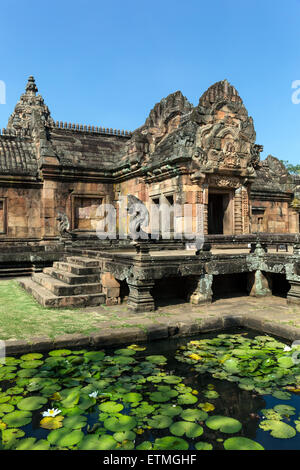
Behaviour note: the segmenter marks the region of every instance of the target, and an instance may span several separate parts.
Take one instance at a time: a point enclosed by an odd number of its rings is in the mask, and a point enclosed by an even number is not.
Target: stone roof
[[[36,176],[38,169],[36,153],[34,146],[30,138],[10,135],[0,135],[0,174],[17,175],[27,175]]]

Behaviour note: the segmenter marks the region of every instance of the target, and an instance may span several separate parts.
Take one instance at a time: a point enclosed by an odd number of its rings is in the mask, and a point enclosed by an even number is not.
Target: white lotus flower
[[[292,348],[286,345],[283,350],[286,351],[290,351]]]
[[[98,395],[98,391],[95,391],[91,393],[90,392],[89,397],[96,398]]]
[[[61,410],[57,409],[49,409],[41,414],[45,417],[54,417],[60,413],[61,413]]]

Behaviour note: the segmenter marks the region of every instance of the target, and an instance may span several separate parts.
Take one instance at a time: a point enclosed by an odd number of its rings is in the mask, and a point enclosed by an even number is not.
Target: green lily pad
[[[155,439],[155,441],[153,447],[154,450],[186,450],[190,447],[189,446],[188,442],[183,439],[179,437],[170,436],[166,436],[164,437]]]
[[[25,411],[17,410],[12,412],[5,415],[2,419],[2,420],[8,427],[15,428],[25,426],[25,425],[30,423],[32,418],[32,413],[29,411]]]
[[[143,442],[136,447],[136,450],[152,450],[152,443],[149,441],[145,441]]]
[[[87,417],[80,415],[72,415],[74,416],[69,416],[65,418],[63,422],[63,426],[72,429],[80,429],[86,426],[87,422]]]
[[[126,440],[132,441],[135,439],[136,435],[136,433],[132,431],[125,431],[121,432],[117,432],[113,434],[113,438],[118,442],[122,442]]]
[[[141,401],[143,398],[142,394],[134,392],[132,392],[125,394],[122,398],[123,402],[134,403]]]
[[[293,366],[294,366],[294,361],[292,357],[288,356],[285,356],[278,358],[278,363],[280,366],[281,367],[285,368],[289,368]]]
[[[4,403],[2,404],[0,404],[0,417],[4,415],[5,413],[9,413],[13,411],[14,410],[14,406],[10,404]]]
[[[102,351],[89,351],[84,353],[84,357],[88,359],[89,361],[98,362],[102,361],[104,359],[105,355],[106,354]]]
[[[168,428],[172,423],[172,418],[166,415],[161,415],[157,414],[159,415],[154,415],[152,418],[147,421],[148,424],[151,428],[162,429]]]
[[[167,402],[168,401],[173,397],[177,396],[179,394],[175,391],[172,390],[168,392],[158,391],[150,393],[149,397],[151,401],[159,403]]]
[[[43,361],[39,360],[27,360],[25,361],[20,363],[20,367],[26,369],[33,369],[38,367],[42,365],[43,363]]]
[[[43,405],[47,403],[47,398],[40,396],[32,396],[23,399],[18,402],[17,407],[21,410],[30,411],[39,409],[43,407]]]
[[[84,436],[80,443],[78,445],[78,449],[81,450],[112,450],[116,448],[118,443],[117,442],[111,435],[102,435],[99,439],[99,437],[93,434],[89,435]]]
[[[276,438],[285,439],[294,437],[296,434],[296,430],[291,426],[281,421],[277,420],[264,420],[266,421],[262,421],[259,425],[260,428],[266,431],[271,431],[271,435]]]
[[[219,393],[214,390],[208,390],[203,393],[205,397],[206,398],[211,399],[215,399],[219,397]]]
[[[109,402],[105,402],[99,405],[99,409],[104,412],[106,413],[113,414],[120,412],[124,407],[122,404],[112,401],[107,401]]]
[[[137,422],[135,418],[126,415],[122,415],[119,417],[113,417],[107,418],[104,422],[104,427],[110,431],[115,432],[119,432],[132,430],[137,424]]]
[[[73,351],[66,349],[59,349],[57,350],[53,350],[49,352],[49,356],[55,356],[53,357],[59,356],[59,357],[63,356],[67,356],[73,353],[71,352]]]
[[[16,448],[16,450],[48,450],[50,446],[50,444],[47,440],[43,439],[36,441],[36,438],[27,438],[20,440]]]
[[[30,361],[43,358],[43,354],[37,353],[30,353],[23,355],[19,358],[23,361]]]
[[[215,430],[219,430],[224,433],[233,433],[238,432],[242,428],[242,424],[237,420],[233,418],[224,416],[216,415],[215,415],[208,418],[205,423],[209,428]]]
[[[180,414],[181,418],[187,421],[203,421],[207,419],[208,418],[208,414],[204,411],[198,409],[190,408],[191,409],[186,409]]]
[[[195,445],[196,450],[212,450],[213,448],[212,444],[206,442],[200,441],[198,441]]]
[[[283,405],[278,405],[274,406],[274,410],[284,416],[291,416],[295,414],[296,412],[296,408],[290,405],[281,404]]]
[[[146,357],[146,360],[154,364],[158,364],[159,365],[167,363],[167,358],[165,356],[161,355],[151,355]]]
[[[115,349],[114,354],[119,355],[127,356],[131,356],[136,354],[136,351],[134,349],[122,348],[117,350],[116,351]]]
[[[291,394],[288,392],[280,390],[273,392],[272,395],[274,397],[281,400],[287,400],[291,399]]]
[[[173,423],[170,427],[170,429],[171,433],[177,436],[181,436],[185,435],[189,438],[195,438],[201,436],[203,433],[203,427],[196,423],[185,421],[179,421],[175,423]]]
[[[161,405],[158,411],[160,414],[172,417],[178,415],[183,411],[182,407],[181,407],[177,405],[165,404],[166,405]]]
[[[14,428],[11,428],[7,429],[2,429],[2,440],[4,444],[7,444],[8,442],[13,440],[24,436],[25,434],[26,433],[22,430]]]
[[[61,403],[63,407],[68,408],[72,408],[79,403],[80,396],[80,392],[76,389],[75,390],[65,391],[61,391],[60,393],[63,399]]]
[[[264,447],[257,442],[252,440],[248,438],[242,437],[238,436],[240,437],[232,437],[225,440],[224,444],[224,448],[227,450],[264,450]]]
[[[64,427],[59,429],[51,431],[48,435],[47,438],[50,443],[58,447],[69,447],[77,444],[82,440],[84,436],[83,432],[79,430],[74,430],[72,431],[68,428],[64,428]]]
[[[177,401],[179,405],[186,405],[195,404],[198,400],[198,398],[194,395],[191,393],[184,393],[179,395]]]

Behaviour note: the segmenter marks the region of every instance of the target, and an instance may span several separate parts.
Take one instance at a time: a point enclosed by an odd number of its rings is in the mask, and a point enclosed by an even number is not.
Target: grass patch
[[[27,340],[31,337],[38,336],[46,336],[52,339],[59,335],[79,333],[87,334],[100,327],[99,322],[103,321],[105,317],[97,312],[90,312],[86,313],[83,309],[59,309],[42,307],[39,303],[24,290],[19,285],[16,280],[4,280],[0,282],[0,340],[16,339],[22,339]]]

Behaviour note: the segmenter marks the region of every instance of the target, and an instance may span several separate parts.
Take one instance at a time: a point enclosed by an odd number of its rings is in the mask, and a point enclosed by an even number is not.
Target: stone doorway
[[[208,234],[233,234],[232,223],[231,196],[229,192],[225,193],[221,192],[209,192],[208,203]]]

